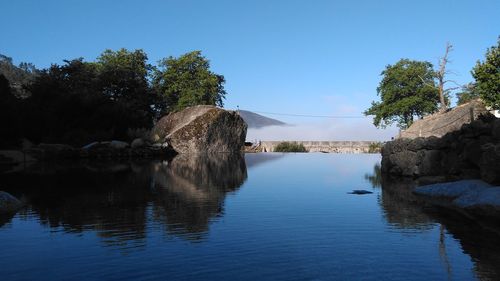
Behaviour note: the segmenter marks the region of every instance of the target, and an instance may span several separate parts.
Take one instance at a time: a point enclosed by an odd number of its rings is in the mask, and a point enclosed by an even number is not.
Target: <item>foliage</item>
[[[178,58],[170,57],[161,60],[154,76],[154,87],[162,98],[164,103],[163,110],[167,112],[175,110],[180,110],[186,107],[196,105],[210,105],[223,106],[223,100],[226,94],[224,87],[225,80],[224,76],[210,72],[210,65],[208,60],[202,56],[200,51],[194,51],[183,55]]]
[[[8,147],[15,146],[17,139],[19,135],[19,121],[17,109],[18,107],[18,102],[11,89],[9,81],[4,75],[0,73],[0,128],[2,128],[2,133],[3,137],[0,140],[0,147]]]
[[[121,139],[128,139],[127,131],[131,128],[148,128],[152,126],[154,115],[152,104],[152,92],[148,84],[147,77],[150,66],[146,63],[147,57],[140,49],[132,52],[122,49],[116,52],[107,50],[98,58],[97,62],[84,62],[81,58],[68,61],[63,65],[52,65],[49,69],[43,70],[29,87],[32,96],[23,103],[25,136],[36,142],[62,142],[80,145],[92,141],[116,138]]]
[[[476,81],[475,83],[477,92],[486,105],[490,106],[494,109],[500,109],[500,38],[499,36],[497,46],[493,46],[487,50],[484,62],[478,61],[471,72]]]
[[[457,99],[458,99],[456,104],[461,105],[476,99],[480,97],[473,83],[469,83],[466,87],[463,88],[461,92],[456,93]]]
[[[135,116],[136,122],[135,127],[147,127],[151,126],[153,119],[156,115],[155,106],[157,99],[149,84],[148,79],[152,73],[153,67],[147,63],[147,54],[142,50],[136,50],[131,52],[123,48],[117,51],[105,50],[97,60],[95,64],[97,70],[99,90],[110,99],[119,102],[132,111]]]
[[[37,70],[32,64],[22,63],[18,66],[13,65],[11,58],[0,54],[0,124],[7,137],[0,139],[0,146],[15,146],[21,138],[26,138],[35,143],[46,142],[80,145],[93,141],[116,139],[127,140],[146,134],[153,125],[156,118],[167,109],[180,109],[190,105],[211,104],[222,106],[222,100],[226,93],[223,87],[225,77],[212,73],[209,69],[209,61],[198,51],[189,53],[176,59],[171,57],[160,62],[160,70],[149,64],[146,53],[141,50],[129,51],[124,48],[116,51],[106,50],[93,62],[87,62],[82,59],[65,60],[62,65],[54,64],[47,69]]]
[[[274,148],[274,152],[307,152],[307,151],[303,144],[299,144],[295,142],[281,142]]]
[[[369,146],[368,153],[380,153],[381,151],[381,147],[382,149],[383,143],[381,142],[372,142],[374,143],[370,143]]]
[[[33,64],[23,62],[16,66],[13,63],[12,58],[8,57],[4,55],[0,54],[0,72],[9,83],[11,90],[12,94],[19,97],[26,97],[29,93],[22,87],[33,81],[39,72]]]
[[[434,79],[435,75],[431,63],[423,61],[415,61],[407,59],[402,59],[395,64],[386,66],[386,68],[381,74],[383,77],[377,89],[377,93],[381,98],[381,102],[372,102],[372,106],[363,113],[366,115],[374,115],[374,126],[383,128],[396,122],[400,128],[406,128],[411,125],[415,116],[419,117],[436,111],[439,100],[438,90],[436,88]]]

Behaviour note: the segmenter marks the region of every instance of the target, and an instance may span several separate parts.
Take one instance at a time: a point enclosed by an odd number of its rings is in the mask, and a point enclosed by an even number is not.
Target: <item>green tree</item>
[[[224,76],[214,73],[210,69],[210,64],[208,60],[201,55],[201,51],[194,51],[183,55],[178,58],[170,57],[164,59],[159,62],[159,69],[155,72],[154,87],[163,99],[163,110],[167,112],[178,110],[195,105],[210,105],[223,106],[223,100],[226,94],[224,87],[225,80]]]
[[[14,95],[18,97],[27,97],[30,93],[26,91],[25,87],[35,79],[39,72],[36,68],[32,63],[27,63],[23,62],[19,64],[19,66],[14,65],[12,58],[4,55],[0,54],[0,74],[4,75],[7,80],[9,81],[11,90]]]
[[[463,90],[457,93],[456,92],[457,100],[457,105],[461,105],[466,103],[472,100],[476,99],[480,97],[475,87],[475,84],[471,83],[470,83],[461,89]]]
[[[135,116],[136,124],[130,124],[136,126],[149,127],[152,123],[155,114],[154,109],[155,97],[148,80],[152,72],[153,68],[147,61],[148,59],[146,53],[142,50],[129,51],[123,48],[117,51],[106,49],[98,58],[95,64],[97,70],[98,84],[103,94],[112,100],[122,104],[131,110],[130,114]]]
[[[494,109],[500,109],[500,38],[499,36],[497,46],[493,46],[487,50],[486,57],[484,62],[478,61],[471,72],[476,81],[475,83],[477,92],[486,105],[490,106]]]
[[[415,61],[407,59],[402,59],[395,64],[386,66],[386,69],[381,74],[383,77],[377,89],[377,93],[382,100],[378,102],[373,101],[371,107],[365,110],[364,115],[374,115],[374,126],[383,128],[396,122],[400,128],[406,128],[411,125],[415,116],[419,117],[436,111],[439,100],[439,93],[434,81],[435,75],[431,63],[423,61]]]

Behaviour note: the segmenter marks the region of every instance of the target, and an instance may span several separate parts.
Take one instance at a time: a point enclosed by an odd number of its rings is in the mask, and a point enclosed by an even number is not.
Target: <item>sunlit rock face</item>
[[[489,112],[481,100],[472,100],[472,101],[456,107],[444,113],[437,113],[426,116],[422,119],[416,121],[407,129],[400,133],[400,138],[407,138],[411,139],[419,137],[429,137],[433,136],[437,137],[441,137],[448,133],[459,130],[465,124],[469,124],[472,120],[476,120],[480,116]]]
[[[152,134],[154,139],[161,142],[168,142],[178,153],[233,152],[239,151],[243,148],[247,130],[247,125],[237,112],[224,110],[213,106],[202,105],[187,108],[181,111],[170,114],[160,119],[153,129]]]

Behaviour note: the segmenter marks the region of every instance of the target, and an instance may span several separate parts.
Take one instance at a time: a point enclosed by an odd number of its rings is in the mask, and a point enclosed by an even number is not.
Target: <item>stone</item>
[[[490,210],[493,209],[500,210],[500,187],[496,186],[492,186],[485,182],[480,180],[462,180],[460,181],[434,184],[425,186],[417,187],[413,192],[418,195],[422,195],[430,197],[445,198],[451,198],[452,200],[451,204],[456,207],[467,209],[486,209]]]
[[[101,143],[97,142],[93,142],[91,143],[86,145],[82,147],[82,149],[87,150],[92,149],[96,147]]]
[[[419,195],[423,195],[433,197],[442,197],[457,198],[469,192],[477,192],[489,187],[490,185],[480,180],[463,180],[459,181],[433,184],[418,187],[412,192]]]
[[[418,157],[418,169],[417,174],[419,175],[432,176],[436,176],[441,174],[442,166],[441,167],[442,154],[440,150],[422,150],[417,153]]]
[[[145,141],[141,138],[137,138],[133,140],[131,144],[131,148],[135,149],[136,148],[144,147],[146,145]]]
[[[463,125],[471,123],[471,109],[472,111],[473,119],[476,120],[482,115],[490,114],[481,100],[474,100],[470,102],[456,107],[446,112],[440,112],[426,116],[423,119],[417,120],[407,129],[400,133],[400,137],[414,139],[420,137],[431,137],[429,136],[441,137],[451,132],[459,130],[464,127],[469,127]],[[479,122],[472,126],[477,126],[470,130],[471,136],[487,133],[487,128],[483,123]]]
[[[500,143],[496,144],[490,143],[491,144],[486,144],[480,147],[483,151],[481,159],[479,165],[482,179],[492,184],[500,184]]]
[[[126,142],[114,140],[112,140],[109,144],[110,147],[114,149],[124,149],[130,146],[129,145],[127,142]]]
[[[500,140],[500,118],[496,118],[498,119],[494,120],[492,127],[492,134],[495,139]]]
[[[20,208],[23,206],[22,202],[10,194],[6,192],[2,191],[0,191],[0,213],[8,213],[15,212]]]
[[[390,172],[394,174],[399,174],[403,176],[413,176],[418,173],[417,170],[417,153],[410,151],[404,151],[397,153],[389,155],[389,163],[384,164],[390,166]]]
[[[347,193],[350,194],[359,195],[372,194],[373,192],[365,190],[352,190],[354,191]]]
[[[158,135],[160,142],[167,142],[171,145],[173,149],[179,153],[201,153],[224,152],[237,152],[243,150],[247,128],[246,124],[236,111],[229,111],[212,106],[202,105],[190,107],[178,112],[172,113],[160,119],[152,130],[152,135]]]

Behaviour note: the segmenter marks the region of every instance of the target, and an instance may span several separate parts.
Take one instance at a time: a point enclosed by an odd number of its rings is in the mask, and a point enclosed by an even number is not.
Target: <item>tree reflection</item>
[[[486,280],[500,280],[500,246],[497,242],[500,238],[500,222],[496,219],[475,216],[465,215],[455,210],[432,206],[424,199],[413,194],[413,189],[421,184],[416,180],[400,178],[390,178],[380,173],[380,167],[377,163],[374,167],[374,173],[364,176],[375,188],[380,183],[382,190],[379,202],[385,218],[389,224],[398,229],[419,232],[429,231],[438,225],[439,229],[436,239],[438,247],[436,249],[450,278],[453,278],[453,269],[449,260],[446,247],[446,238],[448,233],[461,244],[463,251],[471,256],[474,263],[475,271],[478,278]]]
[[[0,175],[2,182],[8,187],[7,191],[18,197],[25,197],[29,207],[20,213],[19,218],[36,215],[41,223],[58,231],[77,233],[88,231],[95,231],[105,244],[125,249],[144,247],[151,216],[154,222],[165,225],[168,233],[188,239],[200,239],[207,230],[212,219],[223,214],[223,207],[226,194],[239,188],[247,178],[246,166],[242,155],[219,154],[210,156],[192,155],[179,155],[170,161],[107,163],[68,163],[64,165],[45,164],[32,167],[20,173]],[[1,225],[9,220],[0,220]]]

